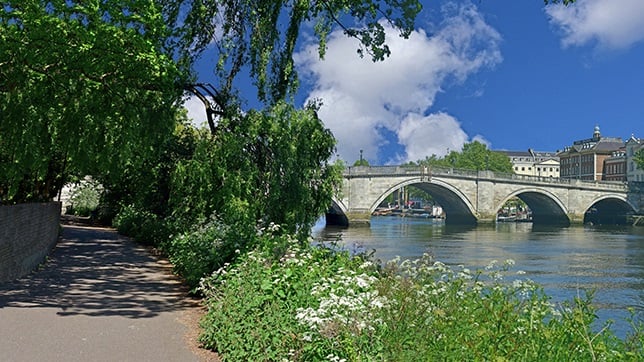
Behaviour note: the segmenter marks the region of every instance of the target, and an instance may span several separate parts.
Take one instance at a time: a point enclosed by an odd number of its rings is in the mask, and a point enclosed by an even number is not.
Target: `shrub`
[[[72,191],[70,199],[70,206],[67,210],[67,213],[79,216],[90,216],[98,207],[101,196],[102,188],[99,184],[93,181],[82,181]]]
[[[259,247],[241,256],[236,264],[227,265],[203,280],[200,289],[206,297],[209,310],[202,322],[204,332],[200,339],[205,347],[219,351],[225,360],[280,360],[284,358],[294,360],[320,360],[326,357],[326,349],[310,343],[311,334],[297,319],[298,308],[314,305],[317,299],[311,292],[312,285],[321,280],[339,274],[348,273],[356,267],[358,259],[352,259],[347,252],[336,252],[326,248],[314,248],[302,247],[300,242],[289,237],[273,235],[270,227],[259,235]]]
[[[138,242],[143,244],[157,246],[167,241],[170,233],[170,228],[165,221],[158,216],[148,211],[141,210],[133,206],[124,206],[113,220],[113,225],[121,234],[132,237]]]
[[[233,258],[234,254],[239,253],[242,246],[232,235],[231,228],[220,222],[216,217],[212,217],[209,221],[194,225],[191,230],[170,239],[168,245],[164,247],[174,267],[175,272],[183,277],[189,286],[194,288],[198,285],[201,278],[211,273]]]

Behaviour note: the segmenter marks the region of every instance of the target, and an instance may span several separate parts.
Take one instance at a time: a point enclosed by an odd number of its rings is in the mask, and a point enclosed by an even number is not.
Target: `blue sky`
[[[644,0],[580,0],[571,7],[554,6],[544,7],[542,0],[512,1],[485,0],[475,1],[424,1],[424,8],[417,20],[417,31],[406,41],[393,34],[386,39],[393,53],[385,62],[375,64],[356,55],[357,43],[338,32],[331,34],[325,60],[318,60],[316,45],[302,41],[296,59],[302,83],[298,101],[319,97],[324,103],[318,114],[338,139],[338,156],[351,164],[358,158],[360,149],[371,164],[396,164],[458,149],[466,142],[478,140],[497,150],[524,150],[557,151],[577,140],[591,137],[594,126],[599,125],[602,135],[626,139],[632,135],[644,138]],[[199,103],[192,99],[186,105],[195,119],[203,119]],[[209,81],[207,68],[199,69],[201,81]]]

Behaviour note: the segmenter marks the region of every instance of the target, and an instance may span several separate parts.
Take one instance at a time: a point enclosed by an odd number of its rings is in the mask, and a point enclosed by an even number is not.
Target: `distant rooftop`
[[[599,126],[595,126],[592,138],[574,141],[572,146],[565,147],[561,153],[583,153],[590,152],[594,153],[598,152],[603,153],[610,153],[621,148],[625,145],[624,141],[618,137],[602,137],[600,131]]]
[[[539,159],[548,158],[558,158],[557,153],[550,151],[535,151],[531,149],[526,150],[528,151],[521,151],[501,150],[496,152],[504,153],[509,157],[516,157],[537,158],[541,158]]]

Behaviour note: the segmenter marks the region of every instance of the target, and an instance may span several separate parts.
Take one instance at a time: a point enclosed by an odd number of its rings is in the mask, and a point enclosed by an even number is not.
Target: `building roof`
[[[559,163],[559,159],[557,158],[548,158],[535,163],[538,165],[558,165]]]
[[[599,131],[599,127],[595,125],[593,136],[592,138],[574,141],[572,145],[567,147],[557,155],[563,155],[563,156],[576,153],[591,153],[612,154],[612,152],[624,147],[625,143],[621,138],[615,137],[602,137]]]
[[[505,154],[509,157],[522,157],[539,158],[543,159],[544,158],[550,158],[557,159],[557,153],[548,151],[535,151],[531,149],[526,150],[528,151],[514,151],[508,150],[496,151]]]
[[[635,135],[631,135],[631,136],[626,142],[627,145],[634,144],[642,144],[644,143],[644,139],[640,138],[637,138],[633,136]]]

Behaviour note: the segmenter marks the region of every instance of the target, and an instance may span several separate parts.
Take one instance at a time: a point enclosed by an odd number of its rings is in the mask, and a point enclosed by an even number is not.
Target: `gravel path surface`
[[[197,348],[198,321],[203,312],[200,301],[189,297],[186,289],[171,272],[171,264],[157,257],[148,249],[139,246],[110,229],[73,226],[64,226],[61,240],[42,267],[28,276],[9,283],[0,284],[0,360],[5,361],[217,361],[217,355]]]

